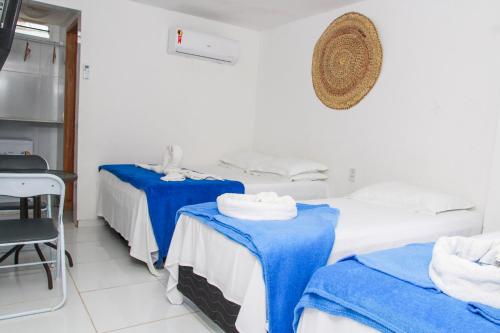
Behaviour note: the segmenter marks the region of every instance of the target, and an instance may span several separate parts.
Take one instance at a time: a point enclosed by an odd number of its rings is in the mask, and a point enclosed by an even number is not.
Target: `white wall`
[[[490,174],[491,174],[488,193],[486,210],[485,211],[485,219],[484,232],[491,232],[500,231],[500,130],[497,130],[497,134],[494,153],[493,161]],[[499,120],[498,129],[500,129],[500,118]]]
[[[223,153],[252,145],[258,60],[259,37],[256,32],[216,22],[168,11],[134,2],[121,0],[44,0],[44,2],[82,11],[81,64],[89,64],[91,68],[90,81],[80,80],[80,96],[78,122],[78,172],[79,176],[77,193],[78,219],[94,218],[96,214],[97,166],[106,163],[130,163],[136,161],[160,161],[165,144],[175,142],[184,148],[187,163],[209,163]],[[241,44],[241,57],[239,63],[234,67],[168,55],[166,51],[168,28],[177,24],[186,27],[239,40]]]
[[[298,21],[262,34],[256,125],[255,148],[266,152],[297,155],[324,161],[331,167],[331,190],[336,195],[345,194],[361,186],[384,180],[402,180],[462,195],[472,200],[482,209],[485,203],[500,101],[500,2],[493,0],[424,0],[418,1],[372,0]],[[380,79],[372,91],[360,104],[348,111],[335,111],[327,108],[316,98],[311,81],[311,62],[314,45],[324,30],[335,18],[348,11],[358,11],[370,17],[378,28],[384,51],[384,62]],[[357,168],[357,179],[355,184],[348,182],[349,168]]]

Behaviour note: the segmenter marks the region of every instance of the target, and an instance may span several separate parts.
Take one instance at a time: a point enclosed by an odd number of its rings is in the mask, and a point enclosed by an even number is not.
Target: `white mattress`
[[[374,329],[349,318],[344,317],[334,316],[318,310],[309,308],[306,308],[303,313],[299,322],[298,333],[321,332],[358,333],[369,333],[378,332]],[[485,239],[500,239],[500,232],[495,233],[476,236]]]
[[[170,274],[167,286],[167,298],[176,305],[182,302],[182,295],[177,291],[178,265],[192,266],[196,274],[204,277],[223,292],[225,298],[241,306],[236,325],[241,333],[266,331],[266,313],[265,290],[261,266],[257,259],[244,247],[232,241],[193,218],[182,215],[176,227],[165,266]],[[339,259],[348,255],[401,246],[409,243],[433,241],[442,236],[449,235],[458,235],[469,236],[482,233],[482,217],[479,213],[471,211],[458,211],[432,215],[413,213],[398,209],[383,207],[343,198],[334,198],[313,201],[309,203],[326,203],[340,209],[340,218],[336,233],[336,242],[328,263],[333,263]]]
[[[146,196],[144,192],[121,180],[107,171],[103,170],[99,174],[99,192],[97,208],[97,214],[102,217],[129,242],[131,256],[146,263],[151,274],[158,275],[153,263],[156,261],[158,249],[150,221]],[[244,184],[246,193],[256,193],[270,191],[276,192],[280,195],[290,195],[299,200],[323,198],[328,197],[328,186],[326,182],[320,181],[291,182],[286,178],[275,175],[252,175],[235,168],[219,166],[195,168],[199,171],[216,175],[225,178],[239,181]]]

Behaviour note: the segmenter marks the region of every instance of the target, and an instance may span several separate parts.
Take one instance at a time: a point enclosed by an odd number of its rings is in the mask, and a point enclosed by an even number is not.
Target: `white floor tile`
[[[124,333],[162,332],[201,332],[223,332],[213,322],[188,301],[182,306],[171,305],[166,299],[164,295],[168,274],[167,270],[160,270],[161,277],[156,277],[150,274],[145,264],[130,257],[127,242],[102,220],[83,222],[78,229],[70,222],[65,223],[66,248],[72,255],[75,266],[68,269],[68,300],[62,309],[54,312],[0,321],[0,332],[85,333],[117,331]],[[55,290],[49,291],[47,287],[47,278],[42,266],[2,270],[0,270],[0,314],[25,311],[38,307],[52,307],[60,300],[61,292],[58,281],[54,280]],[[38,256],[33,249],[24,249],[21,255],[21,262],[38,261]],[[49,247],[42,246],[43,253],[48,259]],[[12,257],[3,264],[13,263]],[[66,220],[71,217],[66,213]]]
[[[21,250],[19,258],[20,263],[39,262],[40,260],[37,254],[33,245],[27,245]],[[40,248],[45,257],[46,261],[50,259],[50,253],[51,249],[45,245],[41,244]],[[5,259],[6,260],[0,264],[2,265],[9,265],[14,264],[14,253],[9,258]],[[11,248],[2,248],[1,250],[2,254],[8,251]],[[0,274],[4,273],[6,269],[0,269]],[[52,251],[54,258],[56,254],[55,250]],[[33,267],[29,268],[33,270]]]
[[[75,264],[89,263],[103,261],[107,261],[115,259],[123,259],[129,257],[129,248],[124,240],[123,242],[117,241],[110,242],[87,242],[67,243],[66,248],[71,254]]]
[[[190,314],[177,317],[173,318],[150,323],[132,327],[120,330],[114,332],[121,333],[210,333],[211,331],[205,326],[201,323],[197,316],[192,314]]]
[[[80,292],[128,285],[136,283],[140,283],[157,280],[153,275],[149,273],[147,266],[143,263],[128,256],[127,258],[104,261],[76,264],[71,268],[70,273],[74,280],[77,287]]]
[[[123,241],[119,234],[114,231],[110,227],[106,225],[92,226],[88,226],[76,227],[71,224],[65,223],[65,243],[90,242],[106,242]]]
[[[103,332],[120,329],[182,315],[193,311],[188,307],[183,305],[179,306],[170,304],[166,299],[164,295],[165,290],[163,285],[155,280],[155,281],[147,283],[82,293],[82,297],[95,326],[99,332]]]
[[[57,298],[61,293],[58,280],[53,279],[54,289],[50,290],[48,289],[47,276],[42,267],[30,267],[32,268],[16,269],[9,269],[8,272],[4,272],[0,273],[0,306],[38,300],[42,299]],[[55,277],[55,271],[52,272],[54,279]]]
[[[0,321],[0,332],[16,332],[65,333],[69,332],[76,333],[91,333],[96,332],[91,321],[71,279],[68,279],[68,298],[66,304],[59,310],[52,312]],[[37,300],[0,307],[0,313],[4,314],[19,311],[25,311],[37,307],[43,307],[54,304],[53,300],[46,301]]]
[[[78,222],[78,226],[80,227],[99,226],[105,225],[107,223],[103,220],[105,219],[89,219],[85,220],[79,220]]]

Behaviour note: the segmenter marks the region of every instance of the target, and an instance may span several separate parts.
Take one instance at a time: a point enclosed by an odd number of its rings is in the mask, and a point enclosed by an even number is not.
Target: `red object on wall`
[[[183,31],[179,29],[177,32],[177,38],[178,36],[177,42],[178,44],[182,44]]]

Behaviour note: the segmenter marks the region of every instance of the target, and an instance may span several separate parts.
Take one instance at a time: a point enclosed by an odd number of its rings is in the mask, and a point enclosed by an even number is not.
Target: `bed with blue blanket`
[[[244,185],[240,182],[229,180],[197,180],[187,179],[183,181],[175,182],[167,182],[160,179],[164,175],[129,164],[123,164],[121,165],[103,165],[99,167],[99,171],[104,170],[114,175],[122,181],[127,183],[139,190],[144,191],[147,198],[147,207],[155,240],[158,248],[158,262],[161,267],[167,254],[175,227],[177,211],[184,206],[207,202],[215,201],[219,195],[226,193],[244,193]]]
[[[254,221],[237,219],[222,215],[218,211],[216,202],[184,207],[178,212],[179,216],[189,217],[197,220],[204,227],[208,228],[244,247],[258,259],[261,265],[266,289],[266,303],[268,323],[267,330],[271,333],[292,333],[293,311],[313,273],[319,268],[326,264],[332,250],[335,239],[335,229],[338,221],[339,211],[327,205],[319,205],[297,204],[297,215],[294,219],[275,221]],[[173,264],[167,259],[166,266],[170,273],[170,277],[167,287],[167,296],[172,303],[179,304],[182,300],[177,299],[178,266]],[[182,229],[177,229],[175,233],[184,233]],[[235,331],[234,327],[225,331]],[[199,288],[193,284],[192,289]],[[200,243],[206,243],[201,238]]]
[[[300,302],[295,309],[294,327],[296,332],[342,332],[357,333],[378,331],[385,332],[500,332],[500,310],[481,304],[463,302],[446,295],[437,288],[429,277],[428,269],[432,256],[433,242],[423,244],[413,244],[405,247],[349,257],[334,265],[324,267],[317,271],[309,283]]]

